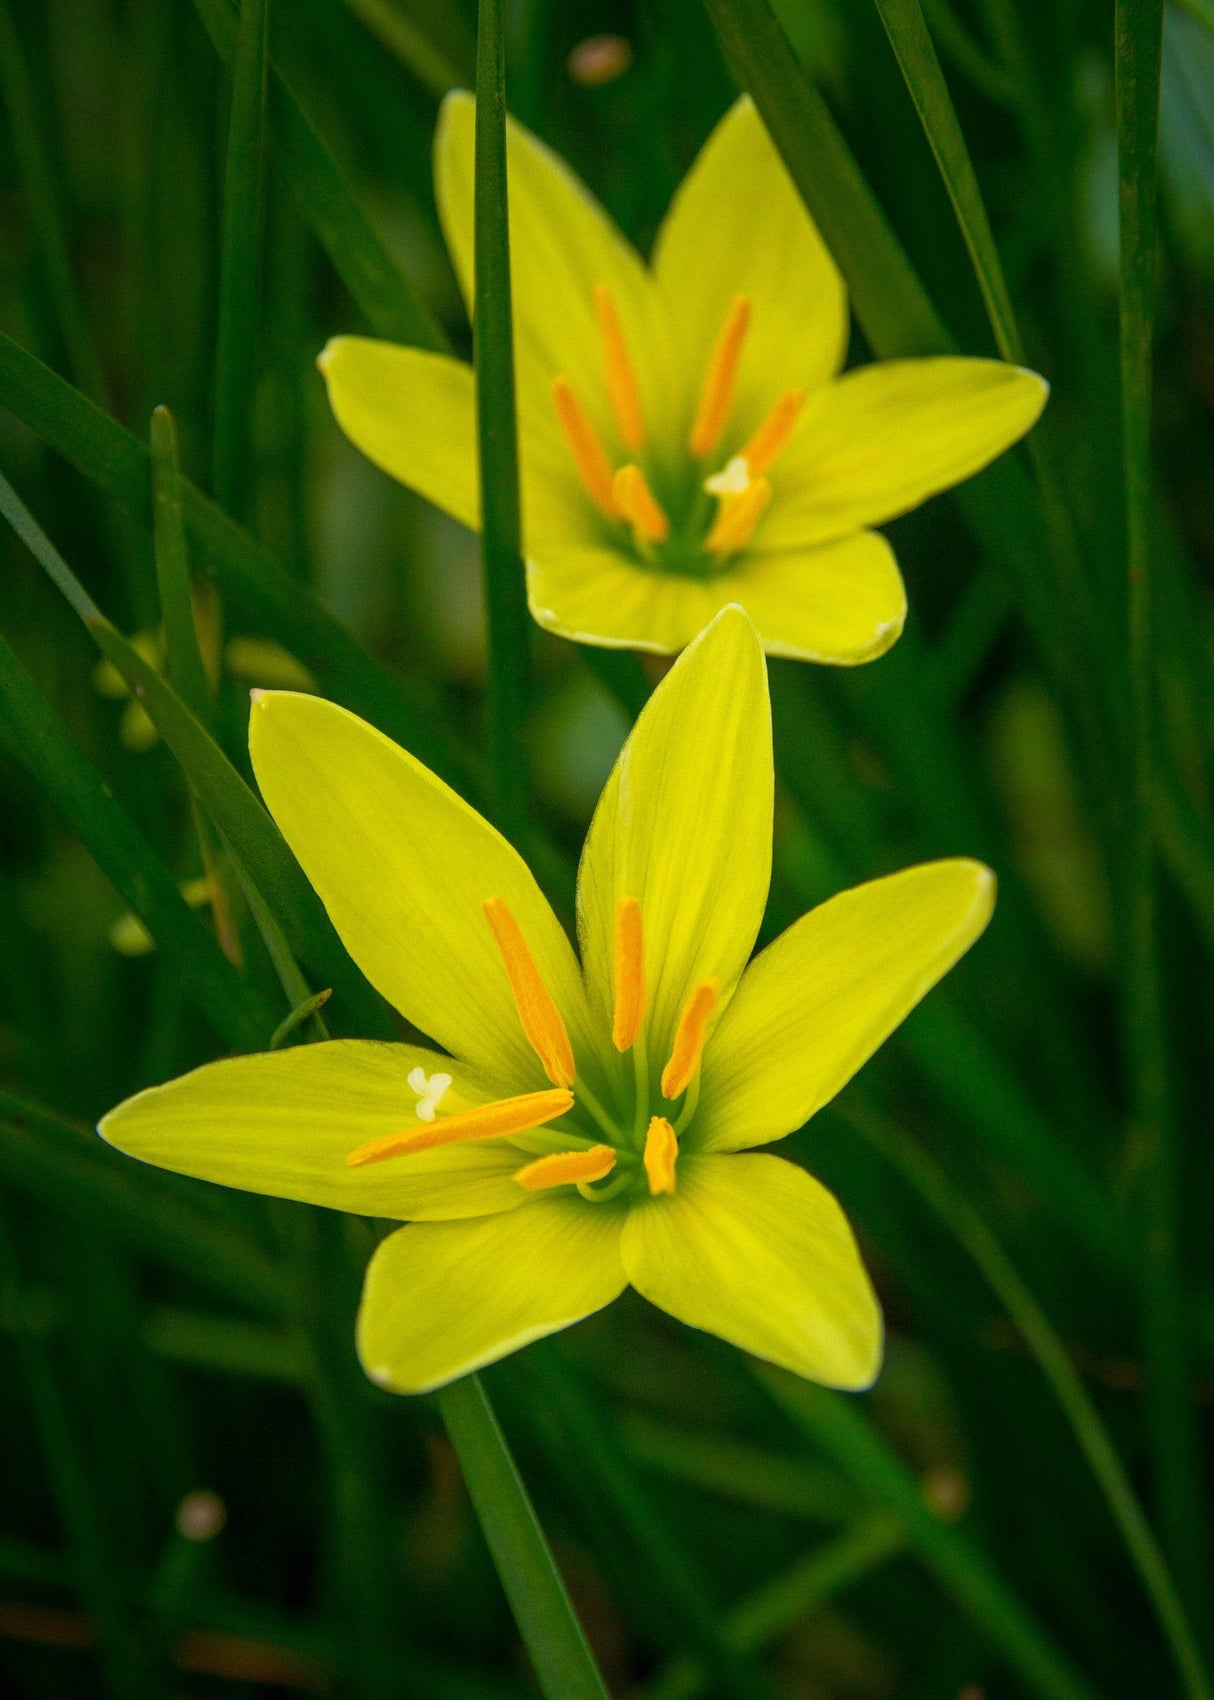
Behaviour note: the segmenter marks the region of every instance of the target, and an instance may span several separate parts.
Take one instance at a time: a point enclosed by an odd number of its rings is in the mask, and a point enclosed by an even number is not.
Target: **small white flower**
[[[428,1077],[422,1067],[418,1066],[411,1071],[407,1078],[410,1087],[418,1097],[416,1112],[418,1119],[428,1122],[433,1120],[438,1105],[452,1083],[452,1076],[442,1072],[437,1072]]]

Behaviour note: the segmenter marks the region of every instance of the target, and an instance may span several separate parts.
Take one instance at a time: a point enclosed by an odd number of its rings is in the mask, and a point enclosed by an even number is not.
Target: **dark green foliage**
[[[889,1317],[888,1366],[873,1393],[849,1401],[762,1370],[630,1299],[438,1400],[390,1400],[363,1380],[351,1331],[372,1225],[185,1182],[119,1158],[90,1129],[119,1098],[225,1052],[333,1034],[391,1037],[401,1025],[358,975],[252,788],[245,738],[250,639],[271,641],[518,836],[563,915],[595,792],[654,675],[636,657],[563,645],[522,624],[496,129],[482,131],[481,277],[490,626],[486,645],[476,545],[361,461],[333,425],[313,362],[328,336],[349,330],[473,354],[430,193],[428,147],[441,94],[498,72],[469,0],[0,0],[0,1157],[0,1690],[24,1696],[328,1694],[506,1700],[534,1691],[511,1604],[551,1696],[596,1691],[486,1399],[493,1402],[610,1692],[858,1700],[989,1695],[1102,1700],[1209,1696],[1209,1391],[1214,1379],[1213,1151],[1208,1137],[1214,933],[1212,490],[1214,471],[1214,6],[1158,3],[1008,0],[525,0],[504,8],[506,103],[577,168],[642,250],[701,141],[741,84],[751,92],[850,283],[857,359],[957,350],[1022,359],[1052,380],[1051,405],[1028,447],[891,528],[912,599],[907,634],[884,660],[849,673],[772,664],[780,805],[767,937],[840,886],[934,855],[979,854],[1000,874],[1000,907],[987,937],[832,1108],[790,1143],[856,1222]],[[129,705],[95,689],[101,656],[138,692],[160,741],[137,751],[120,736]],[[583,80],[574,49],[602,32],[629,43],[631,64],[601,86]],[[108,937],[124,908],[144,922],[156,949],[128,957]],[[224,896],[215,918],[179,894],[207,868]],[[163,627],[161,677],[128,639]]]

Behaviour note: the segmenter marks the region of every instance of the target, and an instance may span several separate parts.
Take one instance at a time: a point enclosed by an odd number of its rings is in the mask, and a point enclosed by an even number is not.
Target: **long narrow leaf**
[[[5,640],[0,636],[0,713],[12,733],[12,748],[86,846],[116,891],[151,934],[191,999],[226,1043],[238,1050],[257,1049],[267,1041],[277,1020],[229,963],[205,925],[183,899],[174,880],[72,738]]]
[[[211,735],[160,676],[102,614],[8,484],[0,476],[0,508],[86,626],[102,654],[113,664],[169,746],[216,826],[235,849],[253,881],[284,927],[290,947],[312,965],[316,974],[337,989],[349,1012],[346,1025],[368,1037],[391,1038],[394,1031],[381,1003],[351,963],[323,907],[275,825]],[[260,1038],[263,1044],[271,1037],[268,1029]]]
[[[967,246],[999,350],[1005,359],[1018,364],[1023,360],[1023,346],[978,182],[919,0],[875,0],[939,167]]]
[[[828,1455],[866,1493],[904,1519],[910,1545],[944,1590],[965,1610],[993,1646],[1038,1694],[1052,1700],[1096,1700],[1091,1686],[1071,1666],[967,1532],[941,1521],[927,1505],[916,1478],[897,1457],[854,1402],[781,1371],[762,1367],[754,1372],[795,1426]]]
[[[390,339],[442,351],[448,341],[433,314],[418,296],[368,219],[331,152],[308,117],[288,75],[273,62],[275,123],[280,134],[284,164],[302,213],[354,299],[377,334]],[[236,17],[229,0],[195,0],[196,8],[221,60],[231,65],[236,51]]]
[[[201,570],[210,573],[250,618],[257,620],[329,685],[333,695],[398,740],[466,794],[477,794],[470,766],[441,728],[437,706],[423,697],[409,680],[374,661],[306,589],[284,571],[267,550],[183,478],[181,492],[185,526]],[[148,451],[129,433],[29,353],[0,333],[0,402],[142,525],[146,525],[151,511],[151,478]]]
[[[530,666],[530,629],[522,553],[507,177],[504,26],[500,0],[481,0],[478,32],[475,137],[475,287],[474,344],[482,517],[481,540],[489,652],[489,734],[494,801],[499,823],[511,838],[519,839],[526,819],[527,776],[524,734]]]

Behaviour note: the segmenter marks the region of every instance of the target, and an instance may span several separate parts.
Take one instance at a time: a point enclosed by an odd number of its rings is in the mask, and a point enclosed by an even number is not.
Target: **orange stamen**
[[[553,1085],[564,1088],[572,1086],[576,1072],[573,1055],[564,1021],[541,976],[515,918],[503,899],[493,896],[481,906],[493,932],[510,980],[521,1025]]]
[[[594,429],[565,378],[560,376],[553,381],[552,392],[556,414],[579,476],[589,496],[608,517],[619,519],[620,515],[612,493],[612,473],[610,464]]]
[[[742,548],[748,542],[771,500],[772,488],[767,479],[761,477],[756,479],[739,494],[726,497],[721,503],[718,513],[705,541],[705,547],[710,553],[723,556]]]
[[[617,906],[615,932],[615,999],[612,1034],[613,1043],[618,1051],[627,1051],[635,1042],[640,1033],[646,1006],[647,992],[644,971],[644,955],[641,911],[639,901],[632,897],[622,897]]]
[[[690,452],[699,458],[705,456],[716,446],[727,419],[732,401],[736,374],[751,315],[751,305],[748,297],[739,295],[734,301],[716,343],[689,438]]]
[[[606,384],[610,401],[623,442],[628,449],[635,453],[645,445],[646,434],[634,372],[610,289],[601,283],[594,287],[593,296],[600,327]]]
[[[672,1194],[676,1191],[675,1170],[678,1153],[678,1142],[675,1130],[668,1119],[655,1115],[650,1121],[647,1132],[643,1158],[651,1195]]]
[[[347,1156],[348,1166],[358,1167],[448,1144],[488,1138],[503,1137],[529,1131],[557,1118],[573,1107],[573,1094],[564,1090],[547,1090],[492,1102],[465,1112],[438,1119],[417,1129],[380,1139],[354,1149]]]
[[[610,1146],[601,1144],[588,1149],[552,1153],[541,1157],[517,1171],[513,1179],[526,1191],[539,1191],[566,1185],[591,1182],[602,1178],[614,1168],[617,1156]]]
[[[683,1093],[699,1067],[709,1020],[718,1000],[718,981],[714,978],[699,983],[693,990],[684,1007],[675,1036],[671,1054],[661,1077],[661,1092],[666,1099],[673,1100]]]
[[[614,475],[612,490],[616,508],[631,524],[638,543],[659,543],[669,535],[670,523],[663,509],[653,496],[641,469],[633,463],[620,468]]]
[[[741,456],[746,462],[751,477],[756,478],[768,469],[786,444],[798,421],[806,396],[805,390],[794,389],[786,392],[781,396],[770,413],[741,451]]]

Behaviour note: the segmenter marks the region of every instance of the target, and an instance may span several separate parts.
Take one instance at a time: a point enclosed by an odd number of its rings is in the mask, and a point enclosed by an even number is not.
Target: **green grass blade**
[[[1050,1384],[1101,1489],[1158,1618],[1190,1700],[1209,1700],[1211,1687],[1196,1640],[1164,1558],[1108,1432],[1048,1318],[982,1218],[920,1146],[905,1131],[879,1116],[853,1093],[838,1105],[837,1114],[850,1128],[874,1145],[909,1181],[962,1244],[1024,1338]]]
[[[966,1531],[940,1521],[925,1503],[918,1480],[893,1452],[854,1399],[825,1390],[780,1370],[758,1366],[753,1371],[796,1427],[831,1458],[865,1493],[903,1519],[909,1545],[946,1593],[970,1616],[992,1645],[1035,1693],[1050,1700],[1095,1700],[1094,1690],[1066,1659]]]
[[[73,1570],[100,1637],[100,1660],[106,1691],[117,1700],[151,1700],[156,1691],[149,1657],[120,1586],[121,1567],[98,1494],[95,1476],[75,1433],[69,1409],[43,1342],[30,1328],[16,1330],[16,1356],[41,1443],[41,1451],[74,1561]],[[0,1221],[0,1281],[10,1294],[17,1286],[18,1269],[6,1222]]]
[[[626,1453],[634,1463],[705,1491],[786,1516],[833,1524],[853,1522],[861,1506],[857,1496],[835,1473],[800,1460],[793,1460],[722,1436],[693,1434],[681,1427],[637,1415],[622,1420],[619,1431]]]
[[[229,963],[205,925],[183,899],[174,880],[95,769],[89,763],[6,641],[0,636],[0,712],[11,731],[13,753],[30,772],[85,845],[117,893],[148,930],[190,998],[225,1042],[236,1050],[259,1049],[268,1039],[277,1019]]]
[[[453,87],[471,87],[475,78],[475,46],[461,11],[449,0],[405,0],[347,0],[351,10],[420,83],[439,99]]]
[[[278,1314],[286,1300],[279,1269],[243,1236],[175,1194],[159,1174],[114,1151],[91,1134],[47,1110],[0,1091],[0,1177],[21,1194],[90,1223],[105,1221],[106,1230],[137,1252],[180,1274],[204,1291],[270,1318]]]
[[[300,210],[373,330],[382,337],[440,351],[448,347],[447,337],[430,310],[420,299],[371,224],[328,147],[308,117],[290,77],[273,61],[275,139]],[[193,0],[200,17],[220,59],[230,66],[236,54],[237,19],[229,0]]]
[[[1174,1567],[1196,1599],[1209,1600],[1210,1554],[1198,1423],[1193,1401],[1184,1270],[1180,1243],[1179,1152],[1170,1095],[1168,1043],[1158,951],[1157,878],[1153,833],[1156,664],[1152,630],[1153,572],[1151,435],[1157,242],[1157,159],[1163,16],[1163,0],[1118,0],[1115,12],[1115,56],[1120,218],[1119,352],[1127,550],[1128,674],[1132,743],[1127,789],[1126,903],[1127,918],[1123,997],[1134,1133],[1143,1164],[1144,1340],[1147,1363],[1147,1408],[1160,1519]]]
[[[153,486],[153,526],[154,554],[169,681],[186,708],[202,725],[210,727],[213,716],[213,694],[199,645],[191,591],[191,582],[181,505],[180,474],[176,427],[168,407],[158,406],[152,414],[149,445]]]
[[[1023,361],[1023,346],[977,178],[919,0],[876,0],[877,7],[944,180],[978,281],[999,351],[1005,360],[1018,364]]]
[[[106,619],[4,478],[0,475],[0,509],[87,628],[102,654],[114,665],[175,756],[200,801],[285,931],[289,948],[300,955],[326,983],[339,989],[339,1001],[346,1005],[346,1026],[366,1037],[391,1038],[395,1032],[382,1004],[350,961],[324,909],[274,823],[212,736],[154,669]],[[303,986],[292,1005],[310,996],[310,988]]]
[[[72,271],[58,189],[44,139],[35,90],[9,0],[0,0],[0,85],[21,186],[29,206],[49,294],[71,370],[78,385],[103,406],[107,398],[105,381]]]
[[[733,1607],[724,1618],[724,1634],[741,1652],[759,1652],[904,1549],[906,1542],[901,1519],[879,1512],[866,1517],[852,1529],[803,1556],[792,1567],[769,1580]],[[711,1688],[707,1674],[688,1659],[674,1661],[640,1692],[644,1700],[694,1700]]]
[[[224,186],[216,350],[213,459],[213,492],[220,506],[231,513],[242,507],[251,445],[250,412],[257,371],[259,280],[266,121],[269,0],[241,0],[235,51]]]
[[[477,54],[477,92],[475,134],[475,293],[474,334],[482,520],[482,551],[489,650],[489,739],[494,800],[499,827],[518,842],[526,819],[527,763],[524,739],[530,666],[530,625],[522,553],[507,186],[505,60],[501,0],[480,0]]]
[[[300,583],[285,572],[269,552],[185,479],[181,481],[183,517],[194,554],[246,615],[304,661],[331,694],[411,750],[466,795],[477,796],[473,765],[442,731],[436,707],[409,680],[372,659]],[[151,482],[149,456],[138,440],[21,347],[0,333],[0,402],[141,524],[149,522]]]
[[[437,1402],[460,1463],[472,1502],[546,1700],[607,1700],[607,1693],[568,1597],[528,1495],[478,1376],[470,1376],[439,1392]]]

